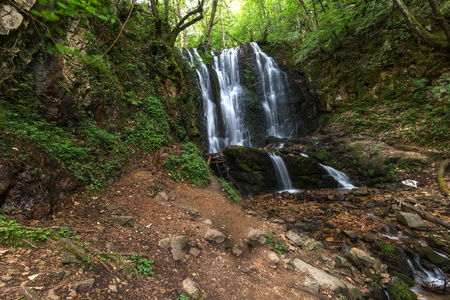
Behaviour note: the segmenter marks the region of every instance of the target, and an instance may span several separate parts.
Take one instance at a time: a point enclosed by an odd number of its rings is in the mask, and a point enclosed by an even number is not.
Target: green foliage
[[[152,96],[149,96],[142,100],[139,111],[134,117],[134,121],[125,130],[126,142],[135,145],[141,150],[145,151],[157,149],[168,143],[171,139],[169,135],[170,129],[168,122],[168,116],[163,105],[160,100]]]
[[[238,194],[233,188],[231,184],[225,180],[221,178],[219,178],[217,179],[221,182],[223,190],[225,190],[228,194],[235,202],[239,202],[240,200],[240,198]]]
[[[0,215],[0,244],[14,246],[12,247],[23,246],[27,244],[25,241],[32,243],[46,240],[48,236],[52,234],[52,230],[47,230],[35,229],[21,226],[17,221],[13,220],[6,221],[6,216]]]
[[[200,152],[194,143],[189,142],[182,146],[182,149],[180,157],[173,155],[169,156],[164,163],[165,169],[174,180],[179,181],[186,180],[195,185],[200,186],[206,186],[210,181],[210,174],[209,169],[207,165]]]
[[[115,22],[115,19],[110,17],[109,5],[105,5],[104,2],[97,0],[58,0],[60,1],[52,0],[38,0],[38,10],[34,9],[30,10],[36,15],[42,17],[48,21],[52,22],[59,21],[63,17],[69,18],[75,16],[97,17],[104,20],[110,20],[111,24]]]
[[[189,300],[189,297],[184,295],[185,294],[180,294],[180,296],[176,299],[179,300]]]
[[[284,253],[284,250],[286,246],[283,240],[279,239],[276,235],[275,237],[270,231],[266,238],[267,243],[273,248],[276,253],[280,254]]]
[[[132,254],[130,258],[133,263],[135,263],[137,269],[139,274],[142,276],[152,276],[156,273],[153,272],[153,267],[154,261],[151,259],[146,258],[141,255],[143,254]]]

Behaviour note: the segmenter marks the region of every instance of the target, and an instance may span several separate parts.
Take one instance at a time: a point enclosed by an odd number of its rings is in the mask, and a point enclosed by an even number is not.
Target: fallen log
[[[450,224],[441,220],[441,219],[435,217],[429,213],[426,212],[410,204],[404,199],[400,200],[395,198],[401,205],[413,211],[419,215],[423,218],[427,220],[447,228],[448,229],[450,229]]]

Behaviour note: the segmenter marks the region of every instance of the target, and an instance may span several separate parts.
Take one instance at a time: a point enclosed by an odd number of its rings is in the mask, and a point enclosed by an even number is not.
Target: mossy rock
[[[409,289],[408,285],[399,278],[395,276],[391,278],[391,281],[387,287],[389,294],[393,300],[417,300],[417,296]]]
[[[394,271],[390,271],[392,272],[389,272],[391,276],[394,276],[399,278],[410,287],[413,287],[414,285],[414,279],[410,277],[409,276],[399,272]]]
[[[450,269],[450,260],[438,254],[431,248],[425,248],[419,252],[421,258],[425,258],[438,267],[444,269]]]

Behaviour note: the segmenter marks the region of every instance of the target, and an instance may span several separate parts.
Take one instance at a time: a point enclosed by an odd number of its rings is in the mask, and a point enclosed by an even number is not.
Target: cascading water
[[[253,49],[255,54],[261,80],[263,96],[263,105],[268,125],[267,134],[269,136],[274,136],[280,138],[292,137],[296,135],[296,126],[295,121],[289,118],[286,102],[287,98],[285,94],[289,87],[287,74],[280,70],[275,61],[261,50],[257,43],[251,42],[250,44]]]
[[[221,52],[220,56],[214,56],[213,61],[213,68],[217,75],[220,91],[220,103],[223,119],[225,126],[225,146],[230,145],[238,145],[251,146],[250,137],[248,130],[244,123],[244,114],[242,102],[244,97],[242,87],[240,84],[238,57],[239,47],[231,49],[226,49]],[[208,115],[207,118],[216,117],[213,115]]]
[[[332,167],[320,164],[320,166],[324,168],[327,172],[329,176],[333,177],[338,183],[340,185],[337,187],[344,189],[352,189],[357,188],[357,187],[353,185],[350,181],[349,177],[344,173],[333,168]]]
[[[204,112],[206,120],[206,126],[208,141],[208,153],[214,153],[219,152],[220,148],[220,140],[218,136],[217,111],[216,104],[212,100],[210,75],[207,67],[204,63],[196,48],[192,50],[194,54],[193,56],[190,51],[186,49],[189,65],[195,69],[197,73],[199,79],[199,83],[202,95]]]
[[[272,152],[268,152],[270,158],[273,164],[275,169],[278,182],[280,186],[281,190],[293,190],[294,188],[291,181],[288,171],[284,162],[282,158],[274,153]]]

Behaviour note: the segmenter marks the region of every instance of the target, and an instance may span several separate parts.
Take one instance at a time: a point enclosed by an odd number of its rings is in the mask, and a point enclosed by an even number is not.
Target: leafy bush
[[[207,165],[200,152],[194,143],[189,142],[182,146],[182,151],[180,157],[174,155],[170,155],[164,163],[165,169],[174,180],[179,181],[186,180],[195,185],[200,186],[206,186],[210,181],[210,174],[209,169]]]

